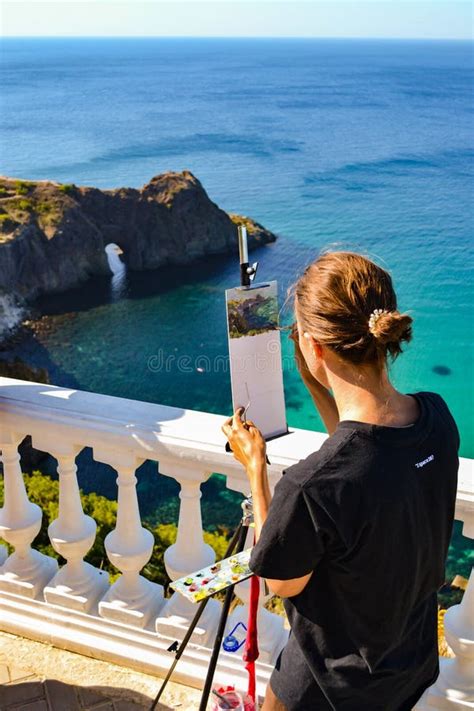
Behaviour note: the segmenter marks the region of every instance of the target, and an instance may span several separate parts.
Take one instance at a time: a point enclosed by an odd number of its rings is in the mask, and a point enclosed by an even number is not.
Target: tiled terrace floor
[[[38,677],[14,666],[0,665],[0,710],[5,711],[67,711],[136,711],[147,708],[145,704],[136,703],[130,700],[118,699],[90,688],[71,685],[52,679],[42,680]]]
[[[0,632],[0,711],[142,711],[149,708],[163,680],[102,661],[92,659],[47,645]],[[199,707],[200,691],[171,682],[163,695],[163,703],[157,706],[157,711],[193,711]]]

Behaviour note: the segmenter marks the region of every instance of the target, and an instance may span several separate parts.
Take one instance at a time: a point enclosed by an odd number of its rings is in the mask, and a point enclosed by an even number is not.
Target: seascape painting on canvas
[[[278,326],[278,304],[275,294],[265,295],[268,289],[266,286],[262,289],[258,289],[248,292],[243,290],[235,289],[235,297],[227,301],[229,334],[230,338],[238,338],[244,336],[252,336],[264,333],[270,330],[275,330]]]
[[[248,406],[247,411],[248,418],[255,422],[267,439],[286,432],[287,428],[283,381],[277,288],[277,281],[272,281],[249,288],[238,287],[226,291],[227,318],[232,395],[234,409],[240,406]]]

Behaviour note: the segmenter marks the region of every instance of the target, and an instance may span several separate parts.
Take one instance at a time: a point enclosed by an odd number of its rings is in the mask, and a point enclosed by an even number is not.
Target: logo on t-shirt
[[[435,457],[434,458],[434,454],[432,454],[425,459],[421,461],[416,463],[415,465],[417,468],[421,468],[425,466],[427,464],[433,461]]]

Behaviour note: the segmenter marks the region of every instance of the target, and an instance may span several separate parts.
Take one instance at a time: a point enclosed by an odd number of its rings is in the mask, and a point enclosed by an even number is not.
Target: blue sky
[[[464,0],[293,0],[282,2],[274,0],[218,0],[204,2],[200,0],[123,0],[119,2],[115,0],[59,0],[47,2],[40,0],[2,0],[0,14],[2,36],[269,36],[322,37],[380,37],[468,39],[472,37],[472,3]]]

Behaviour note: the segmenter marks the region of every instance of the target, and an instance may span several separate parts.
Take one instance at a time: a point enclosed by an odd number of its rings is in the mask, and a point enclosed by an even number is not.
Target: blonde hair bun
[[[397,301],[390,274],[368,258],[351,252],[329,252],[322,255],[308,266],[296,284],[295,295],[297,314],[303,328],[320,343],[332,349],[346,360],[356,364],[384,362],[389,354],[394,360],[402,351],[401,343],[410,341],[412,320],[409,315],[400,313],[397,309]]]
[[[388,347],[392,344],[398,346],[404,341],[409,341],[411,337],[412,318],[407,314],[403,314],[396,310],[392,311],[383,311],[376,319],[370,331],[373,336],[380,344]]]

